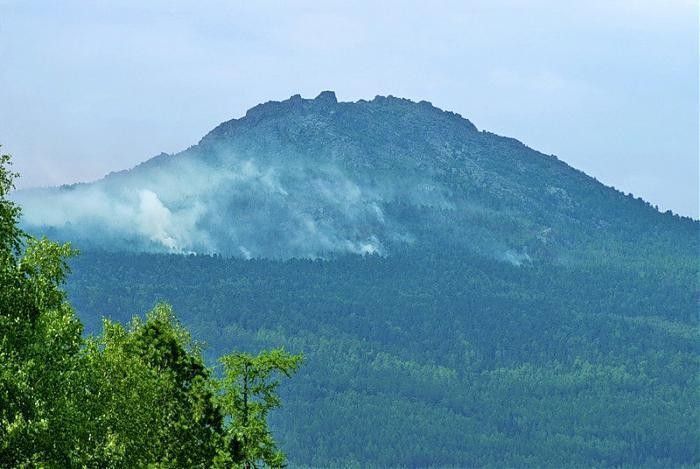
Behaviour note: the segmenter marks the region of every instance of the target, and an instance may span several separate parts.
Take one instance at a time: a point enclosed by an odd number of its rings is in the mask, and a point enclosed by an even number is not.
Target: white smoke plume
[[[166,164],[138,167],[129,173],[114,174],[93,184],[80,184],[61,188],[20,191],[12,196],[23,206],[23,225],[32,231],[53,230],[80,241],[85,237],[93,244],[114,242],[128,244],[135,249],[181,253],[185,252],[224,253],[245,257],[316,257],[331,253],[386,254],[385,240],[407,238],[412,236],[397,224],[387,221],[381,206],[384,202],[399,199],[414,199],[421,196],[420,187],[412,186],[409,193],[402,187],[387,184],[363,187],[336,167],[288,166],[246,159],[230,159],[224,168],[207,163],[167,157]]]

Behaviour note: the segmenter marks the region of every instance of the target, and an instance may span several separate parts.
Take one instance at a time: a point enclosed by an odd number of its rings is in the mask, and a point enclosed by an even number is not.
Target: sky
[[[698,218],[698,0],[575,0],[347,1],[210,1],[184,2],[155,0],[103,1],[63,1],[0,0],[0,142],[3,153],[12,153],[21,188],[95,180],[109,172],[129,168],[161,152],[173,153],[191,146],[218,123],[244,115],[247,109],[261,102],[285,99],[297,93],[310,98],[325,90],[334,90],[342,102],[388,95],[428,101],[441,108],[462,114],[479,128],[515,138],[544,153],[553,154],[604,183],[647,200],[662,209]]]

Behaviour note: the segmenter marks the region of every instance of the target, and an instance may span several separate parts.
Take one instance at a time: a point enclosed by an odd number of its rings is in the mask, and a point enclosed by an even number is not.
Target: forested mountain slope
[[[172,303],[195,337],[206,342],[210,361],[232,347],[254,351],[281,345],[306,357],[298,376],[284,389],[286,407],[273,418],[277,434],[292,463],[300,465],[415,466],[637,466],[670,467],[700,464],[698,367],[700,363],[698,326],[700,222],[658,211],[648,203],[606,186],[552,156],[543,155],[515,140],[480,131],[466,119],[428,104],[390,97],[352,103],[338,102],[330,91],[310,100],[295,96],[285,101],[260,104],[241,118],[222,123],[191,148],[174,155],[160,155],[128,171],[114,173],[94,183],[15,193],[25,210],[24,226],[34,233],[72,241],[84,253],[74,260],[68,291],[89,332],[97,329],[102,315],[122,321],[164,300]]]

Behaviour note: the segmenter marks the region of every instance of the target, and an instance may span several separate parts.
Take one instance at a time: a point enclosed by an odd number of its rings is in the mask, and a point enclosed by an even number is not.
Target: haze
[[[193,144],[218,123],[241,115],[255,104],[296,94],[312,97],[325,88],[335,90],[340,100],[353,100],[387,94],[432,102],[436,106],[462,114],[482,129],[511,136],[542,152],[550,153],[606,183],[681,214],[698,217],[698,15],[696,1],[600,1],[571,3],[550,1],[384,2],[378,7],[371,2],[210,2],[195,4],[168,2],[27,2],[0,0],[0,145],[15,157],[15,169],[23,174],[18,187],[43,186],[96,179],[111,171],[128,168],[162,151],[175,153]]]

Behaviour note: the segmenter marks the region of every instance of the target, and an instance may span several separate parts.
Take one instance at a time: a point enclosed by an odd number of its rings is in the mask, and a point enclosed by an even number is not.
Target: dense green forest
[[[407,251],[393,256],[342,256],[326,261],[297,260],[281,261],[231,259],[217,256],[86,253],[72,261],[70,297],[91,331],[97,329],[99,313],[120,321],[164,298],[171,302],[197,337],[206,341],[205,353],[211,361],[233,346],[251,352],[279,345],[305,354],[305,367],[281,390],[287,405],[271,419],[273,427],[292,464],[322,466],[353,463],[359,466],[584,466],[671,467],[700,464],[700,410],[697,258],[685,262],[643,255],[626,263],[594,255],[575,263],[540,261],[517,266],[464,252]]]
[[[278,449],[267,424],[268,412],[282,404],[277,394],[280,376],[290,376],[298,367],[302,358],[277,349],[254,355],[239,352],[223,354],[217,375],[205,365],[201,352],[166,304],[157,304],[145,318],[134,317],[126,326],[105,319],[101,333],[84,339],[82,326],[61,287],[68,273],[67,259],[75,253],[69,245],[34,239],[17,228],[20,209],[6,198],[16,175],[8,171],[9,155],[0,156],[0,467],[257,467],[261,464],[283,467],[286,456]]]

